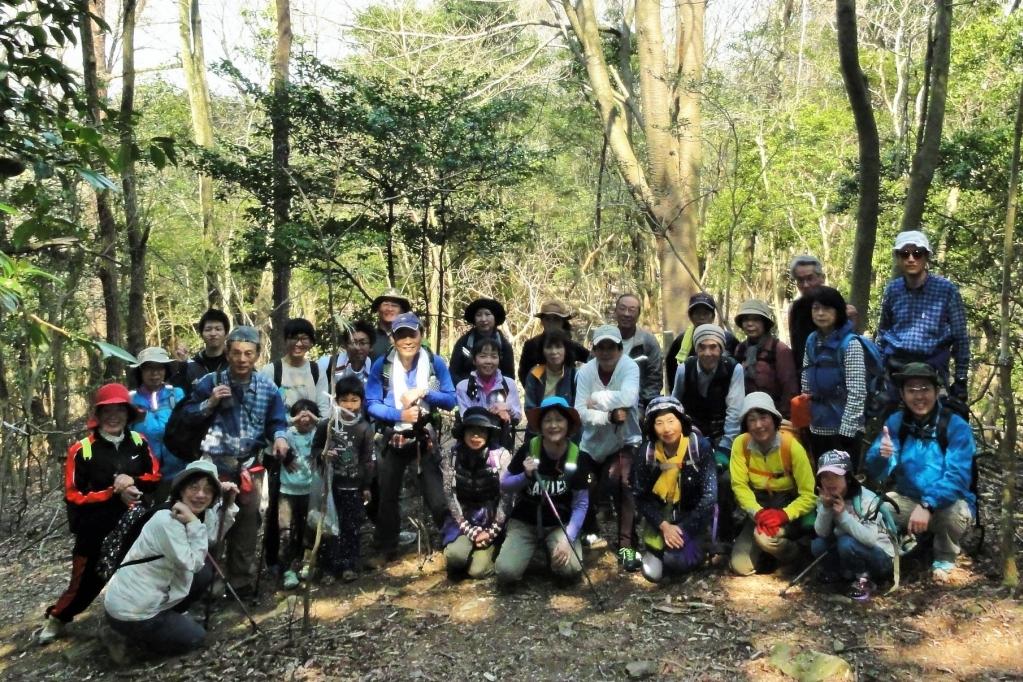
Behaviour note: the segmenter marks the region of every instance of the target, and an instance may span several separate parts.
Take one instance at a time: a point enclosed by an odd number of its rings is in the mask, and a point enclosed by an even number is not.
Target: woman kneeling
[[[462,415],[452,434],[457,441],[441,464],[444,491],[450,514],[441,531],[447,573],[453,577],[467,571],[470,578],[490,577],[494,571],[495,542],[503,529],[507,518],[511,495],[500,492],[500,478],[507,468],[512,455],[497,443],[501,433],[499,417],[483,407],[470,407]]]
[[[748,517],[733,547],[730,566],[737,575],[751,575],[757,571],[761,553],[767,553],[782,563],[790,563],[798,558],[799,550],[795,540],[808,531],[816,501],[813,472],[805,450],[792,434],[779,431],[782,418],[769,394],[754,391],[744,398],[740,415],[740,423],[744,432],[733,441],[730,459],[731,486],[738,504]]]
[[[644,577],[653,582],[660,582],[665,571],[681,574],[690,571],[702,564],[705,554],[702,538],[717,499],[717,478],[710,442],[693,430],[682,405],[677,399],[669,396],[652,399],[646,410],[646,445],[636,451],[632,470],[634,474],[633,488],[637,506],[646,522],[642,536],[646,549],[643,553],[642,570]]]
[[[125,556],[120,567],[108,583],[104,604],[108,621],[112,629],[146,650],[161,654],[181,654],[197,648],[205,642],[206,630],[184,613],[207,589],[213,578],[213,568],[207,557],[210,546],[215,539],[223,536],[219,525],[229,528],[238,510],[234,502],[238,488],[232,483],[220,483],[214,463],[200,460],[191,463],[174,478],[170,496],[172,507],[155,512]],[[219,509],[227,509],[222,520]]]
[[[575,579],[582,573],[580,532],[588,506],[588,481],[590,461],[569,438],[580,429],[580,416],[563,398],[555,396],[543,400],[540,406],[529,411],[527,417],[531,430],[542,434],[525,443],[513,458],[501,482],[502,491],[519,494],[508,524],[507,535],[496,562],[496,570],[498,581],[505,585],[519,581],[530,564],[536,550],[543,544],[550,561],[551,570],[560,578]]]

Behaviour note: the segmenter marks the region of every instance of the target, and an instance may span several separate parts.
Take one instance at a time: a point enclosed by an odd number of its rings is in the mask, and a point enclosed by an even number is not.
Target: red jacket
[[[143,435],[129,431],[118,447],[91,430],[86,438],[69,446],[65,467],[65,493],[70,529],[74,534],[85,533],[107,534],[112,529],[123,512],[127,509],[120,497],[114,493],[113,482],[117,474],[126,474],[134,479],[136,487],[144,493],[154,490],[160,479],[159,465]]]

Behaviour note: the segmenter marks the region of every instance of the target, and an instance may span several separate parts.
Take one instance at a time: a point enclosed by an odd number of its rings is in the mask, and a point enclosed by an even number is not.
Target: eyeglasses
[[[908,249],[897,252],[897,254],[901,259],[906,260],[912,256],[914,260],[920,260],[928,256],[929,252],[924,249],[915,249],[911,250]]]
[[[297,335],[299,336],[292,337],[293,341],[297,344],[311,344],[312,340],[309,336],[305,335]]]

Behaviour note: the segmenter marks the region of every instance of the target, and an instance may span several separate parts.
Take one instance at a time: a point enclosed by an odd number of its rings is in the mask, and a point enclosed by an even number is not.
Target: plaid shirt
[[[202,453],[211,457],[214,461],[220,457],[231,456],[243,461],[275,439],[286,437],[288,427],[285,409],[279,391],[272,381],[254,372],[249,383],[245,388],[232,383],[233,406],[227,409],[217,409],[215,417],[201,445]],[[184,409],[197,413],[204,412],[210,395],[217,381],[223,383],[226,372],[208,374],[197,382],[193,391],[192,400]]]
[[[955,382],[965,382],[970,358],[969,340],[964,303],[956,286],[943,277],[928,274],[922,286],[916,289],[907,288],[904,276],[889,281],[884,291],[876,342],[886,358],[899,352],[914,354],[929,358],[949,350],[955,361]]]

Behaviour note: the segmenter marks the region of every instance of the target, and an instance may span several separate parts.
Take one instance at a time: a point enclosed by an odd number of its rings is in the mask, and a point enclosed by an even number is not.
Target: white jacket
[[[582,434],[580,449],[588,454],[599,463],[627,444],[636,446],[642,439],[639,424],[639,402],[640,371],[636,361],[623,354],[617,364],[608,383],[604,385],[599,376],[597,359],[590,360],[577,371],[575,408],[579,414],[582,422]],[[610,411],[623,407],[628,410],[626,421],[619,426],[609,421]]]
[[[146,620],[174,607],[188,595],[195,574],[202,569],[211,538],[216,538],[218,534],[220,503],[205,512],[204,523],[196,520],[185,525],[173,518],[169,509],[161,509],[151,517],[124,558],[124,562],[160,555],[160,559],[119,568],[106,586],[104,606],[108,614],[117,620],[128,621]],[[225,517],[225,531],[230,528],[238,511],[238,506],[234,503],[227,510]]]

